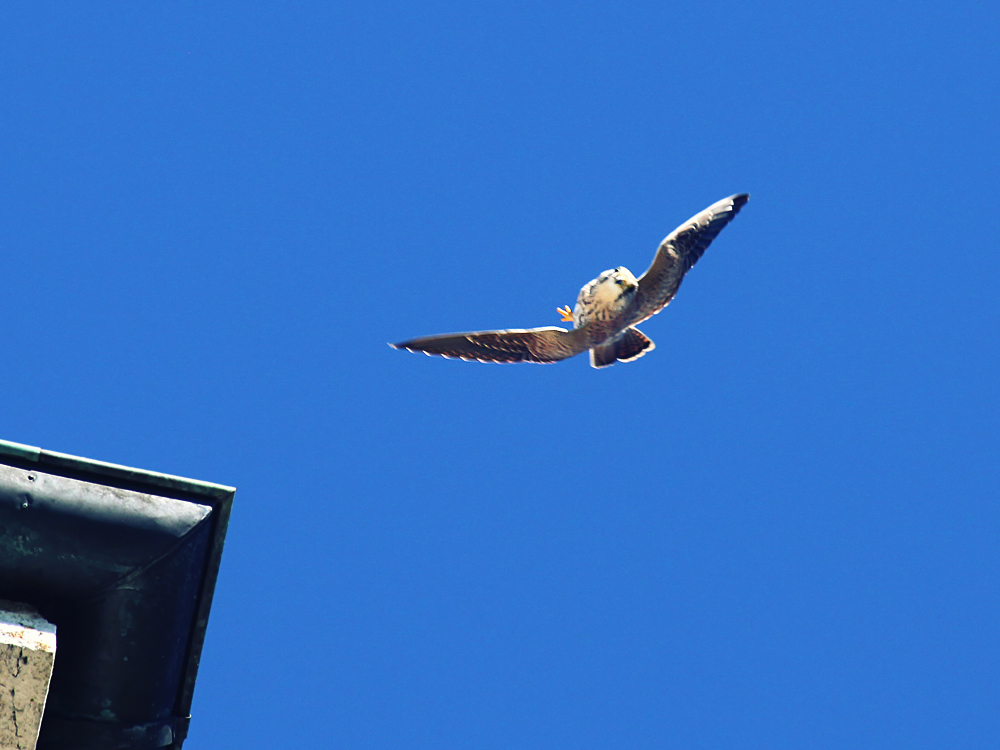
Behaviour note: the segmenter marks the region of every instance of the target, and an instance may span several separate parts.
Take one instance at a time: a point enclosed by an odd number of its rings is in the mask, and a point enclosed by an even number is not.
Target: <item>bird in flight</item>
[[[637,359],[655,348],[653,342],[635,327],[666,307],[675,296],[686,273],[691,269],[711,243],[750,199],[744,192],[718,201],[679,226],[662,241],[649,268],[638,280],[627,268],[621,267],[605,271],[581,288],[575,308],[556,308],[562,320],[574,324],[572,331],[557,327],[480,331],[429,336],[389,345],[394,348],[451,358],[501,363],[531,362],[554,363],[589,350],[591,366],[600,368]]]

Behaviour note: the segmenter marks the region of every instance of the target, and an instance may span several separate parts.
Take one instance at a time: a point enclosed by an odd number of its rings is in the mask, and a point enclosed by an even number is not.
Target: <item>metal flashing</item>
[[[42,449],[36,447],[4,440],[0,440],[0,456],[9,456],[42,464],[62,467],[83,473],[123,480],[131,483],[171,489],[193,495],[222,499],[233,496],[235,488],[219,484],[125,466]]]
[[[38,745],[39,750],[102,750],[106,748],[181,748],[187,732],[192,698],[235,490],[231,487],[103,462],[0,440],[0,596],[31,604],[59,628],[59,649]]]

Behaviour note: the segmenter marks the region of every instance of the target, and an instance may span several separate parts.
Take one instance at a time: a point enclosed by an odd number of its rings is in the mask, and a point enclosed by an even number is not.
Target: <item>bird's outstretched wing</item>
[[[532,362],[537,363],[553,363],[573,356],[589,349],[592,344],[586,327],[570,331],[557,327],[544,327],[532,329],[515,329],[447,334],[418,338],[396,344],[389,344],[394,348],[459,359],[501,363]]]
[[[660,245],[651,265],[638,281],[639,287],[628,318],[629,325],[634,325],[659,312],[673,299],[685,275],[726,225],[732,220],[749,199],[749,195],[744,193],[735,195],[717,202],[696,215],[669,234]]]

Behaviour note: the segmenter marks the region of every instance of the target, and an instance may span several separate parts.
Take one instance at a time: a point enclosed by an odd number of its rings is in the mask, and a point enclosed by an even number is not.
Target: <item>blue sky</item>
[[[6,304],[3,440],[237,486],[238,490],[185,747],[408,748],[989,748],[999,735],[998,545],[998,146],[996,4],[956,3],[428,3],[63,3],[1,10],[0,289]],[[389,349],[386,342],[446,331],[559,324],[555,311],[601,270],[623,265],[640,274],[664,234],[713,201],[743,190],[753,198],[698,263],[669,309],[642,326],[658,348],[640,361],[595,372],[583,356],[554,366],[497,366],[441,360]]]

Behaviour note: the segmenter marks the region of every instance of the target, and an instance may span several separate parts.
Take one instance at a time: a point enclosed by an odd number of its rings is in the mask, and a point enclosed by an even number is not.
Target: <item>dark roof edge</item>
[[[8,456],[44,465],[58,466],[87,474],[92,474],[109,477],[130,482],[155,486],[199,496],[222,500],[230,498],[235,494],[235,488],[203,481],[138,469],[46,450],[0,439],[0,456]]]

